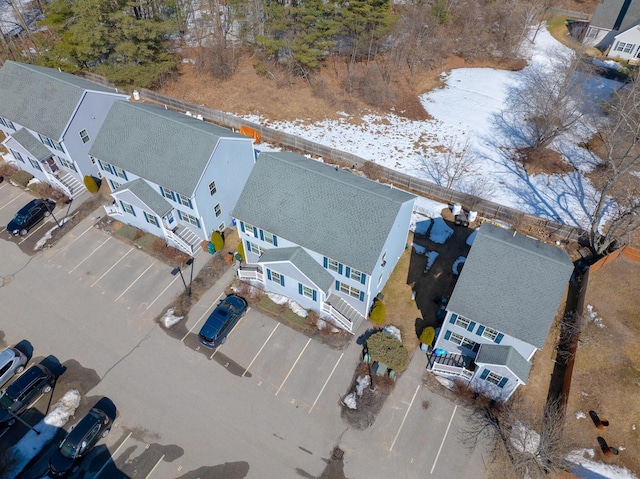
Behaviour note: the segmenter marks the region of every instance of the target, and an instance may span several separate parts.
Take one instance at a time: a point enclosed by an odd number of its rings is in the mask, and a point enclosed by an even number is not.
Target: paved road
[[[348,388],[361,351],[355,341],[344,351],[333,350],[252,309],[248,312],[222,347],[214,353],[198,344],[195,334],[233,276],[232,270],[193,308],[188,318],[168,333],[153,320],[183,287],[165,265],[93,227],[90,217],[71,230],[55,247],[33,255],[23,253],[15,242],[6,240],[0,231],[0,275],[4,279],[0,294],[3,311],[0,336],[0,347],[26,340],[34,347],[34,358],[55,358],[65,369],[50,399],[40,401],[29,417],[35,421],[51,402],[73,387],[80,389],[84,399],[73,424],[102,395],[112,398],[120,413],[111,434],[84,461],[77,478],[271,478],[320,477],[335,446],[345,449],[344,472],[346,477],[481,477],[482,459],[478,450],[470,456],[458,442],[455,429],[463,418],[451,403],[420,386],[426,360],[420,353],[413,358],[409,371],[402,376],[374,426],[363,432],[350,430],[341,419],[339,401]],[[16,187],[0,190],[0,226],[27,200]],[[50,447],[23,477],[36,477],[45,470]],[[22,432],[14,428],[0,440],[2,447],[16,441]]]

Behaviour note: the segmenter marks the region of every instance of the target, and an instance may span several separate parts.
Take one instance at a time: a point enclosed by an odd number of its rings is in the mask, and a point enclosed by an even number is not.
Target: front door
[[[56,173],[59,169],[59,167],[55,161],[54,157],[50,157],[43,161],[43,164],[47,165],[46,166],[47,170],[51,172],[52,173]]]

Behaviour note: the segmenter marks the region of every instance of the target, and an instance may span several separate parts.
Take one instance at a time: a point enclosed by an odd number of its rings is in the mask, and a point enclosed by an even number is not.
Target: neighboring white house
[[[633,64],[637,64],[640,58],[640,25],[635,25],[629,29],[615,36],[612,46],[608,52],[607,57],[626,60]]]
[[[636,26],[640,23],[640,0],[602,0],[597,7],[585,32],[582,41],[585,45],[595,47],[603,51],[612,46],[615,48],[614,39],[619,33],[624,32]]]
[[[447,313],[432,350],[428,355],[429,361],[428,369],[441,376],[468,381],[474,389],[494,399],[507,400],[520,384],[526,384],[531,366],[531,360],[536,350],[542,349],[566,289],[573,270],[573,265],[566,251],[486,222],[479,229],[447,306]]]
[[[317,311],[348,331],[354,332],[369,313],[373,301],[384,286],[406,246],[415,196],[401,190],[361,177],[356,174],[292,153],[261,152],[232,214],[239,222],[239,234],[244,247],[246,262],[239,271],[239,278],[258,281],[266,291],[284,295],[307,309]]]
[[[112,108],[89,153],[98,166],[100,176],[108,182],[115,202],[105,208],[109,216],[166,239],[167,243],[193,256],[201,252],[200,243],[209,239],[212,232],[222,231],[232,223],[231,213],[255,163],[255,156],[252,139],[213,124],[157,106],[130,102],[117,102]]]
[[[4,158],[37,178],[50,184],[73,198],[86,191],[83,182],[84,175],[96,175],[97,169],[90,159],[88,153],[114,101],[128,100],[128,96],[78,77],[53,69],[10,61],[6,61],[0,70],[0,128],[7,137],[2,143],[10,152]]]

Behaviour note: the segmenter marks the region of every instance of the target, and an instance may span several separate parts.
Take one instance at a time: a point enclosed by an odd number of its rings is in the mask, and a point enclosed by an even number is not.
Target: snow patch
[[[441,385],[450,390],[454,390],[454,383],[455,382],[450,379],[440,376],[436,375],[435,378]]]
[[[532,429],[528,428],[521,422],[517,421],[512,431],[512,434],[510,439],[515,448],[522,452],[527,452],[534,455],[538,450],[540,446],[540,437],[539,433]]]
[[[175,316],[175,308],[169,308],[166,312],[161,319],[161,323],[166,329],[170,329],[172,327],[184,318],[184,316]]]
[[[597,327],[601,328],[605,328],[605,326],[602,322],[602,318],[598,316],[598,315],[594,310],[592,305],[588,303],[587,308],[588,313],[586,318],[587,322],[593,322]]]
[[[429,239],[435,243],[444,244],[452,234],[453,234],[454,230],[448,226],[441,216],[433,219],[433,224],[431,228]]]
[[[575,414],[575,416],[577,420],[586,418],[586,414],[585,413],[581,411],[577,411]]]
[[[459,256],[453,264],[452,269],[452,271],[454,275],[458,275],[459,274],[460,266],[461,265],[466,261],[466,257],[462,256]]]
[[[425,255],[426,253],[426,248],[422,246],[412,243],[412,246],[416,253],[416,254],[421,255]]]
[[[427,273],[430,269],[439,255],[439,253],[435,251],[430,251],[426,253],[427,260],[427,264],[425,268],[424,273]]]
[[[304,318],[307,317],[308,313],[306,309],[305,309],[297,303],[293,301],[289,301],[289,306],[292,311],[299,316]]]
[[[267,295],[275,304],[282,305],[288,302],[290,300],[287,297],[279,294],[273,293],[267,293]]]
[[[391,325],[390,325],[383,328],[382,332],[390,335],[394,337],[399,341],[402,342],[400,329],[395,326]]]
[[[585,458],[585,454],[592,458],[594,457],[594,451],[591,449],[582,449],[574,451],[567,456],[567,460],[574,465],[572,472],[581,479],[601,479],[605,478],[616,479],[639,479],[632,472],[625,468],[601,463]]]
[[[477,235],[477,231],[479,231],[476,229],[469,235],[466,241],[466,243],[468,246],[472,246],[474,240]]]

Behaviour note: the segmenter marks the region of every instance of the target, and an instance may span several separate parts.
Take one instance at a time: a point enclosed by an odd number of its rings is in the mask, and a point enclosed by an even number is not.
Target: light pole
[[[191,287],[193,276],[193,266],[194,258],[190,258],[186,261],[186,265],[191,265],[190,278],[189,285],[187,286],[185,279],[180,266],[178,266],[171,271],[171,275],[175,276],[175,275],[179,274],[182,280],[187,296],[190,297],[191,295]]]
[[[192,257],[186,261],[186,264],[191,266],[190,274],[190,278],[188,290],[187,294],[190,298],[191,294],[192,280],[193,280],[194,258]]]
[[[45,207],[51,216],[52,216],[58,227],[59,228],[61,228],[61,224],[59,223],[57,219],[53,213],[53,208],[50,209],[50,206],[48,200],[44,200],[45,202]]]

